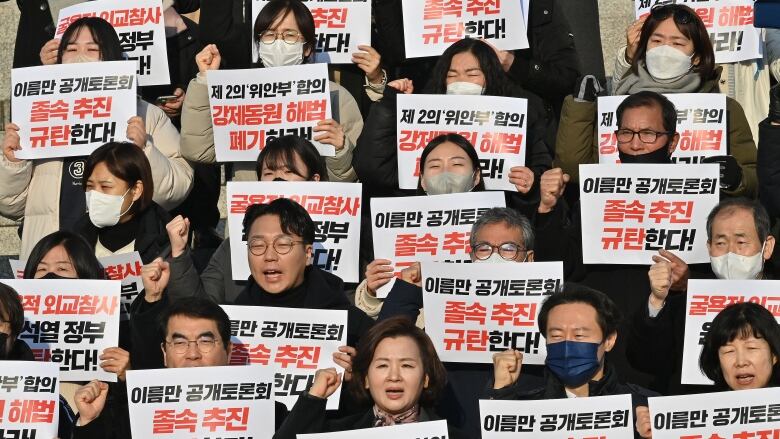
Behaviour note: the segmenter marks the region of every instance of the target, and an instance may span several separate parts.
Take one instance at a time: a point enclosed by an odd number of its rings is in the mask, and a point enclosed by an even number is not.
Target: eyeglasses
[[[660,135],[669,135],[672,133],[668,132],[656,131],[647,129],[638,131],[634,131],[629,129],[617,129],[615,132],[618,143],[628,143],[632,141],[635,135],[639,134],[639,139],[644,143],[654,143]]]
[[[289,238],[283,237],[278,237],[273,241],[271,245],[276,253],[281,255],[285,255],[291,252],[294,245],[303,243],[303,241],[295,241]],[[249,241],[248,246],[251,253],[256,256],[261,256],[265,254],[269,246],[264,240],[259,239],[256,239]]]
[[[473,253],[476,259],[481,260],[485,260],[491,257],[494,252],[498,252],[499,256],[505,260],[513,260],[517,257],[518,253],[526,253],[527,249],[521,248],[518,244],[511,242],[506,242],[496,246],[494,246],[487,242],[483,242],[475,245],[473,249]]]
[[[300,32],[293,30],[286,30],[280,33],[274,31],[268,30],[258,35],[261,42],[267,45],[273,44],[277,39],[281,38],[285,43],[290,44],[294,44],[299,41],[300,36],[301,36]]]
[[[201,354],[206,354],[211,351],[219,340],[217,339],[203,337],[193,341],[184,339],[177,339],[170,342],[166,341],[165,344],[172,347],[173,351],[178,354],[183,354],[187,352],[190,344],[195,343],[198,350]]]
[[[672,15],[676,24],[687,24],[691,22],[695,19],[693,14],[690,11],[675,4],[667,4],[663,5],[657,5],[651,9],[651,15],[656,20],[663,20]]]

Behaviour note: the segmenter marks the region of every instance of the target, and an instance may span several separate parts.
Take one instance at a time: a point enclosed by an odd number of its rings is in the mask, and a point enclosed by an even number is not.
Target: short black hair
[[[605,339],[613,334],[617,333],[622,317],[622,313],[616,304],[605,294],[601,292],[583,285],[571,282],[566,282],[561,291],[553,294],[544,301],[540,310],[538,320],[539,329],[542,335],[546,337],[548,316],[551,310],[557,306],[566,304],[579,303],[589,305],[595,309],[597,314],[597,321]]]
[[[108,142],[94,150],[87,158],[82,179],[82,185],[85,192],[87,191],[87,182],[98,164],[103,163],[111,174],[123,181],[132,189],[139,180],[143,185],[143,193],[137,202],[133,203],[129,210],[132,215],[136,215],[146,210],[153,203],[154,185],[150,162],[141,148],[131,142]]]
[[[96,279],[100,280],[105,279],[105,273],[104,268],[95,256],[94,249],[83,237],[72,232],[66,231],[57,231],[43,237],[33,248],[27,260],[24,271],[23,279],[34,279],[37,267],[40,262],[52,248],[62,245],[69,257],[77,274],[79,279]]]
[[[16,340],[23,329],[24,321],[24,312],[20,296],[14,288],[0,282],[0,318],[8,321],[11,330],[10,337],[12,341]],[[0,349],[4,349],[4,346],[0,346]]]
[[[704,342],[699,361],[700,370],[721,389],[727,388],[720,365],[719,352],[720,348],[738,338],[754,337],[766,340],[772,354],[780,360],[780,325],[770,311],[761,305],[750,302],[744,302],[730,305],[723,309],[713,320],[709,329],[704,338]],[[780,361],[774,365],[770,382],[780,386]]]
[[[258,15],[255,20],[253,30],[254,31],[253,38],[255,45],[263,44],[260,40],[260,35],[272,26],[277,17],[286,15],[292,13],[299,28],[301,36],[305,39],[303,49],[304,54],[309,51],[309,57],[304,56],[303,63],[308,63],[314,59],[316,42],[315,25],[313,17],[308,7],[299,0],[272,0],[267,2]],[[262,66],[262,61],[258,59],[258,64]]]
[[[449,142],[454,144],[463,150],[468,156],[472,163],[474,171],[480,175],[482,174],[482,168],[475,148],[468,139],[457,133],[449,133],[439,135],[430,141],[423,150],[420,157],[420,176],[418,179],[418,186],[417,191],[419,195],[426,195],[422,187],[422,181],[425,163],[429,154],[437,147],[445,142]],[[475,192],[485,191],[484,178],[480,178],[479,183],[471,190]]]
[[[661,109],[664,129],[668,133],[673,134],[677,129],[677,113],[675,105],[667,98],[662,94],[651,91],[641,91],[628,96],[621,102],[616,111],[616,118],[618,129],[622,126],[623,115],[626,110],[635,108],[646,107],[656,107]]]
[[[259,218],[266,215],[276,215],[279,219],[282,231],[286,234],[300,236],[306,245],[312,245],[314,241],[315,227],[313,220],[307,211],[299,204],[287,198],[279,198],[267,204],[253,204],[246,210],[243,222],[243,234],[246,239],[254,222]]]
[[[284,167],[310,182],[315,174],[319,175],[321,181],[328,181],[328,174],[325,160],[310,141],[297,135],[286,135],[269,141],[260,153],[258,158],[256,172],[259,181],[262,177],[262,173],[263,163],[269,169],[274,171]],[[297,169],[295,161],[296,156],[300,158],[303,163],[306,167],[306,175],[303,174],[304,170]]]
[[[93,39],[100,49],[100,61],[120,61],[125,60],[120,41],[115,29],[108,21],[98,17],[81,17],[70,24],[63,34],[57,52],[57,64],[61,64],[63,54],[69,43],[75,40],[81,28],[86,27],[89,29]]]
[[[742,209],[749,211],[753,216],[757,234],[760,240],[764,242],[770,234],[771,222],[766,208],[758,201],[741,197],[722,199],[711,211],[708,215],[706,223],[707,238],[710,242],[712,238],[712,226],[717,216],[721,214],[732,213],[737,210]]]
[[[476,58],[485,78],[485,86],[484,95],[491,96],[512,96],[511,83],[507,77],[495,52],[488,44],[481,40],[472,38],[464,38],[449,46],[438,59],[432,71],[430,79],[424,91],[429,94],[446,94],[447,86],[446,79],[454,56],[463,53],[470,53]]]
[[[209,299],[197,297],[189,297],[172,301],[161,315],[159,322],[159,332],[164,342],[167,337],[168,324],[170,319],[175,316],[181,316],[196,319],[203,319],[210,320],[215,322],[224,347],[227,351],[231,338],[230,320],[224,309],[215,302]]]

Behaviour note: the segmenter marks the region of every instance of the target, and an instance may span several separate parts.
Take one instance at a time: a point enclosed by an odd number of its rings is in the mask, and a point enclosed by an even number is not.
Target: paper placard
[[[482,174],[487,189],[516,191],[516,187],[508,181],[510,168],[525,165],[527,136],[527,99],[488,96],[422,95],[411,95],[399,94],[397,100],[398,177],[400,189],[416,189],[420,174],[420,156],[426,145],[437,136],[447,133],[456,133],[465,137],[475,148],[480,159]]]
[[[134,62],[128,61],[49,65],[13,69],[11,73],[13,122],[19,126],[20,145],[22,149],[15,152],[15,158],[22,159],[57,158],[88,155],[98,147],[110,141],[126,141],[127,121],[137,113],[136,78]]]
[[[0,361],[0,436],[10,438],[53,438],[58,436],[59,406],[59,369],[57,364],[25,361]]]
[[[208,91],[217,161],[223,162],[242,161],[256,161],[260,152],[270,140],[286,135],[296,135],[310,140],[323,156],[335,156],[335,147],[311,140],[314,135],[313,128],[319,122],[331,118],[331,100],[327,64],[307,64],[299,66],[233,70],[207,70]]]
[[[676,165],[672,164],[589,164],[580,166],[580,192],[583,262],[587,264],[652,264],[652,257],[661,249],[669,250],[689,264],[709,262],[709,255],[706,246],[706,218],[719,201],[719,164]]]
[[[403,424],[397,424],[392,426],[334,432],[314,434],[298,434],[297,439],[363,439],[367,437],[374,439],[445,439],[449,437],[447,423],[443,420],[438,421],[418,422]]]
[[[433,342],[441,361],[448,362],[479,363],[492,364],[492,355],[513,348],[523,353],[523,364],[543,364],[546,357],[546,347],[537,320],[541,305],[548,296],[558,291],[563,281],[563,268],[561,262],[539,262],[496,264],[487,263],[455,264],[432,262],[423,262],[421,266],[423,297],[425,313],[425,330]]]
[[[484,212],[493,207],[505,207],[505,200],[503,192],[470,192],[441,195],[371,199],[372,227],[375,259],[389,259],[394,266],[396,277],[400,276],[400,271],[416,262],[426,261],[463,262],[470,261],[469,251],[470,249],[469,238],[472,225]],[[394,277],[389,283],[377,290],[377,297],[386,297],[395,281]]]

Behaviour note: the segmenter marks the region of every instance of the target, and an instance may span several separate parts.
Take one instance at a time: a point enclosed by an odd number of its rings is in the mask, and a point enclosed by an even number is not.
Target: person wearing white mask
[[[73,230],[86,209],[85,199],[81,185],[85,162],[85,157],[73,157],[61,159],[23,160],[16,158],[15,152],[30,146],[21,144],[18,124],[8,123],[3,144],[3,155],[0,159],[0,214],[13,219],[24,217],[20,257],[25,260],[35,244],[44,236],[58,230]],[[164,112],[155,106],[138,98],[137,103],[137,116],[130,118],[125,136],[147,157],[151,166],[155,192],[151,195],[156,203],[166,209],[172,209],[182,202],[192,187],[193,170],[179,152],[179,134]],[[107,21],[96,17],[83,17],[73,22],[64,33],[58,47],[55,63],[118,61],[124,59],[117,33]]]
[[[685,318],[687,282],[690,277],[707,277],[706,273],[694,273],[683,260],[670,252],[663,250],[653,258],[654,263],[650,268],[648,274],[651,290],[647,300],[634,314],[626,352],[629,361],[636,369],[654,373],[659,381],[653,384],[656,390],[676,394],[689,389],[680,386],[680,378]],[[774,278],[769,262],[774,250],[776,239],[770,234],[770,219],[766,210],[759,202],[742,198],[727,198],[719,203],[710,213],[707,220],[708,248],[711,272],[716,279],[747,280]]]
[[[254,22],[253,41],[260,58],[258,67],[268,68],[299,65],[313,62],[316,40],[313,16],[306,5],[299,0],[272,0],[265,4]],[[216,159],[212,121],[208,98],[206,71],[220,69],[223,60],[221,50],[214,44],[208,44],[195,58],[200,73],[189,84],[184,103],[182,122],[182,151],[185,158],[195,163],[214,163]],[[363,119],[354,97],[343,86],[330,81],[332,112],[337,117],[320,121],[313,129],[312,139],[334,147],[336,151],[336,156],[325,158],[330,181],[353,182],[358,179],[352,166],[352,156],[359,136],[363,128]],[[253,162],[238,162],[233,164],[233,175],[230,179],[237,181],[248,181],[257,180]]]

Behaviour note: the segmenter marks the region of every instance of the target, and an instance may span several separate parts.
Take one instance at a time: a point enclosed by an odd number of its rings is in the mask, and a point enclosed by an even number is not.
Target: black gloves
[[[735,158],[729,155],[719,156],[709,157],[702,160],[702,163],[718,163],[720,166],[720,186],[722,190],[732,191],[736,190],[739,186],[742,180],[743,175],[742,170]]]

